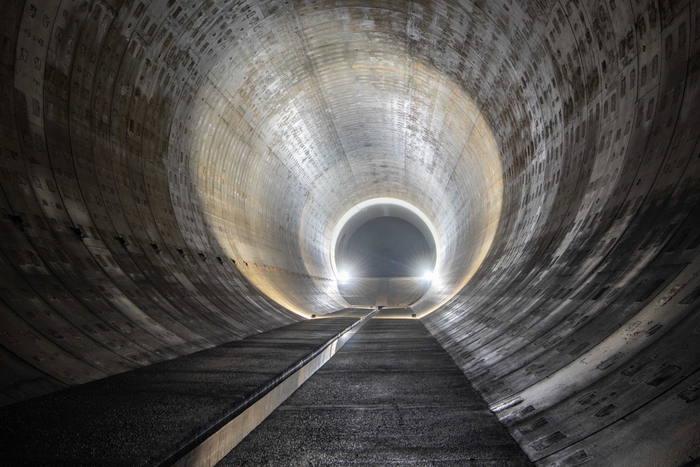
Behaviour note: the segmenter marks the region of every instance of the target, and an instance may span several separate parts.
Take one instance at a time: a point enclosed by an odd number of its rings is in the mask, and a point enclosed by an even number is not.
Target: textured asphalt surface
[[[457,366],[419,320],[374,318],[369,321],[338,353],[219,463],[220,467],[249,466],[375,466],[395,465],[426,466],[532,466],[526,456],[473,389]]]
[[[358,320],[351,312],[338,317],[305,321],[238,341],[37,398],[0,409],[0,466],[152,465],[168,457],[235,408],[250,394],[313,352],[337,334]]]

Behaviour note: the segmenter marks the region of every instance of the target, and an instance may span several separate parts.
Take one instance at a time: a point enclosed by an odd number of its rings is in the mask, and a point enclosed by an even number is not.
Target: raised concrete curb
[[[419,320],[397,319],[378,319],[374,316],[338,354],[291,396],[220,462],[216,467],[304,467],[313,466],[352,467],[367,466],[532,467],[531,463],[449,356]]]
[[[328,361],[357,332],[376,311],[366,315],[293,367],[247,398],[226,417],[187,447],[159,465],[166,466],[173,465],[177,467],[212,467],[222,459],[270,414],[290,396],[310,377]]]
[[[370,310],[345,310],[319,319],[304,321],[226,344],[26,401],[0,408],[0,439],[4,440],[0,454],[0,465],[7,466],[130,465],[134,466],[213,465],[217,457],[225,453],[334,354],[363,325]]]

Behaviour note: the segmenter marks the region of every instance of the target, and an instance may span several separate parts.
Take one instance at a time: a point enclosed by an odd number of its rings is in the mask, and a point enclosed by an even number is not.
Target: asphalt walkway
[[[373,318],[330,360],[218,464],[222,466],[382,466],[387,465],[436,466],[528,466],[532,465],[452,360],[419,320]]]
[[[0,409],[0,465],[4,467],[17,466],[138,465],[167,465],[178,458],[214,430],[236,416],[269,390],[271,384],[359,320],[368,310],[336,314],[324,319],[308,320],[227,344],[11,405]]]

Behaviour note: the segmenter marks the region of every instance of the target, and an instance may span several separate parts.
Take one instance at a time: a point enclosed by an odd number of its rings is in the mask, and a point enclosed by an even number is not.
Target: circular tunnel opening
[[[336,274],[338,290],[343,299],[353,306],[377,306],[400,307],[409,306],[422,298],[432,284],[437,261],[437,250],[435,230],[422,212],[410,204],[388,199],[376,199],[362,203],[349,211],[341,220],[336,230],[332,257]]]
[[[336,260],[340,274],[352,278],[406,277],[421,278],[432,272],[435,266],[435,253],[434,242],[429,242],[417,227],[405,220],[395,216],[384,216],[367,221],[350,235],[344,234],[338,244]]]
[[[398,199],[419,209],[434,227],[423,233],[428,242],[434,237],[436,278],[412,308],[420,318],[449,301],[473,277],[491,247],[500,221],[504,186],[500,151],[492,127],[463,82],[441,71],[424,52],[407,46],[402,31],[377,19],[371,27],[386,40],[374,41],[348,17],[349,22],[318,30],[316,20],[325,24],[322,15],[311,17],[295,32],[286,25],[299,25],[295,9],[283,9],[259,25],[277,41],[254,40],[255,47],[249,49],[234,41],[221,50],[192,99],[179,102],[178,114],[186,117],[170,142],[178,148],[169,154],[168,167],[179,182],[170,184],[175,216],[188,241],[205,256],[233,258],[237,272],[266,298],[302,316],[321,315],[349,305],[338,290],[334,232],[344,214],[368,200]],[[347,13],[375,16],[381,12],[348,7]]]
[[[348,305],[338,290],[334,230],[347,210],[370,198],[404,199],[424,212],[436,230],[436,280],[412,308],[531,453],[556,463],[584,452],[615,465],[611,452],[661,455],[658,447],[679,447],[681,438],[658,437],[641,450],[636,436],[621,444],[617,421],[632,413],[638,424],[667,407],[668,417],[693,413],[676,395],[688,393],[692,353],[683,351],[697,336],[697,311],[700,170],[696,76],[700,44],[696,2],[515,2],[435,1],[236,2],[163,0],[151,2],[5,2],[0,100],[3,261],[1,356],[5,372],[1,403],[89,381],[335,311]],[[664,383],[631,393],[622,365],[639,368],[653,379],[649,357],[666,354]],[[582,393],[624,395],[593,418],[589,409],[570,411]],[[600,455],[588,449],[602,439],[611,449]],[[549,424],[531,429],[545,414]]]

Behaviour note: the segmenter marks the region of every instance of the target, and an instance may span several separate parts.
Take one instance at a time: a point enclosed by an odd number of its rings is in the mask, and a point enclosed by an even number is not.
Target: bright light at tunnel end
[[[423,221],[430,231],[436,246],[436,270],[442,262],[442,239],[428,217],[423,212],[413,205],[402,200],[394,198],[373,198],[358,204],[345,213],[335,227],[332,235],[330,252],[331,260],[331,266],[339,282],[342,282],[341,277],[341,273],[338,269],[336,264],[335,251],[339,235],[345,224],[355,215],[364,209],[374,205],[385,204],[396,205],[404,208],[414,213]]]
[[[351,277],[349,273],[345,271],[339,271],[337,275],[337,281],[342,284],[342,283],[346,283],[350,281]]]
[[[337,284],[346,284],[353,279],[348,271],[339,271],[336,262],[335,252],[340,233],[347,222],[354,216],[363,210],[375,205],[381,205],[383,204],[399,206],[410,211],[419,217],[427,227],[435,244],[436,252],[436,260],[434,269],[430,271],[430,277],[429,279],[424,276],[418,276],[418,280],[425,280],[425,283],[429,285],[429,289],[435,291],[440,290],[443,286],[442,281],[438,280],[443,259],[443,240],[429,218],[419,209],[415,206],[405,201],[394,198],[373,198],[360,203],[348,210],[341,218],[335,226],[331,239],[330,252],[331,266],[336,278]],[[425,316],[423,312],[420,317]],[[431,311],[437,307],[432,307]]]
[[[434,279],[434,272],[430,270],[429,271],[425,271],[422,276],[422,279],[426,281],[432,282]]]

